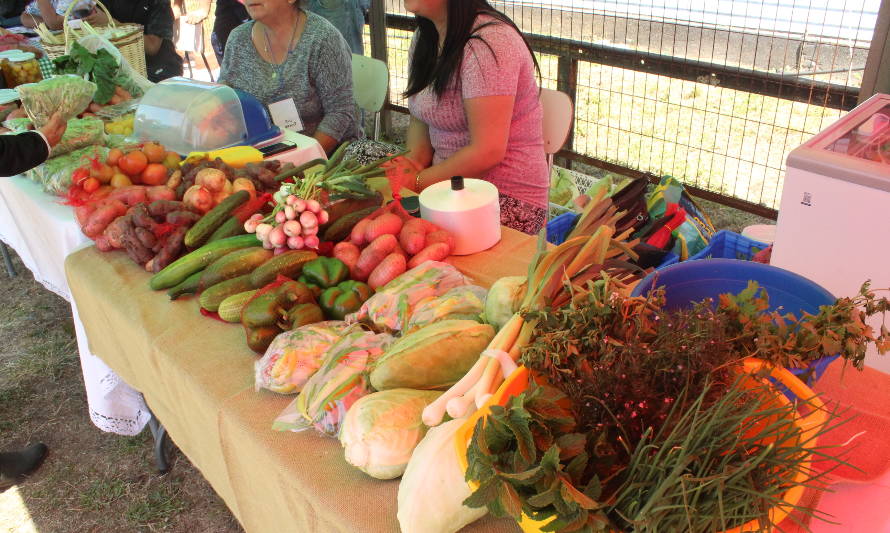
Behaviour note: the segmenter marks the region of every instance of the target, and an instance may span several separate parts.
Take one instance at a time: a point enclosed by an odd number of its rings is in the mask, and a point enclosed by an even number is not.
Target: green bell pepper
[[[305,325],[323,321],[324,319],[322,309],[317,305],[313,303],[302,303],[294,306],[288,311],[287,318],[291,329],[296,329]]]
[[[302,276],[310,283],[325,289],[333,287],[349,278],[349,269],[343,262],[338,259],[330,257],[319,257],[304,265],[302,272]]]
[[[366,283],[350,280],[341,283],[334,287],[329,288],[323,291],[319,299],[319,304],[328,318],[338,320],[343,320],[345,316],[358,310],[365,301],[373,295],[374,291]]]
[[[316,300],[320,297],[321,293],[324,289],[316,284],[311,282],[305,275],[301,275],[297,281],[304,284],[315,296]]]

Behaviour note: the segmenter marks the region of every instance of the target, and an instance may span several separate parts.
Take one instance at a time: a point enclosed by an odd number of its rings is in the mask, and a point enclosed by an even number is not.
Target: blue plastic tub
[[[647,295],[655,284],[665,289],[665,306],[668,310],[683,308],[692,303],[710,298],[717,299],[720,294],[728,293],[737,294],[746,288],[749,280],[755,281],[768,292],[770,305],[769,312],[781,307],[783,311],[793,313],[799,317],[802,312],[816,314],[820,306],[834,303],[836,298],[821,286],[804,277],[778,267],[747,261],[718,258],[706,261],[688,261],[671,265],[652,273],[641,281],[632,292],[633,296]],[[811,387],[822,375],[837,355],[823,357],[810,363],[808,367],[788,370]],[[795,396],[781,385],[777,385],[789,399],[795,400]]]
[[[755,254],[768,247],[768,244],[753,240],[731,231],[725,230],[721,230],[712,236],[707,246],[694,255],[690,256],[687,260],[712,259],[721,258],[725,259],[752,260]]]

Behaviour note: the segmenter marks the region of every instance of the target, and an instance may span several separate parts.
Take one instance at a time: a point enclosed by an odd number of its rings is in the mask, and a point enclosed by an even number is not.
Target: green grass
[[[80,503],[86,510],[97,511],[109,508],[112,503],[124,496],[127,490],[127,486],[122,480],[114,479],[110,480],[101,479],[92,481],[86,489],[80,496]]]
[[[186,509],[186,505],[180,497],[180,489],[177,483],[160,483],[148,491],[144,498],[139,499],[128,506],[124,514],[131,523],[139,527],[157,526],[165,524],[170,518]]]

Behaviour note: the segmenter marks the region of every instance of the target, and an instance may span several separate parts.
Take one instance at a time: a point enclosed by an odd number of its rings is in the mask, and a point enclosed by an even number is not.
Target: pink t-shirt
[[[434,163],[439,163],[470,143],[469,127],[462,100],[490,96],[515,95],[515,100],[506,153],[502,162],[483,177],[498,187],[500,193],[540,207],[546,207],[549,183],[548,167],[544,151],[542,131],[542,110],[539,102],[535,68],[530,54],[520,35],[511,27],[487,15],[477,17],[477,26],[490,21],[496,22],[476,31],[486,42],[471,38],[466,45],[459,79],[438,99],[430,86],[409,99],[409,108],[412,115],[427,124],[434,153]]]

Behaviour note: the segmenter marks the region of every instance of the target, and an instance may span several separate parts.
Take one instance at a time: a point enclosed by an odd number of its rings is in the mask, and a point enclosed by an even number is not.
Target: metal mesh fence
[[[575,125],[568,149],[585,161],[607,168],[660,175],[671,174],[696,187],[769,209],[778,208],[787,153],[855,106],[880,0],[508,0],[491,2],[515,21],[538,52],[543,86],[567,91],[575,102]],[[407,64],[413,18],[405,12],[401,0],[386,0],[388,26],[387,41],[393,105],[407,106],[402,94],[407,82]]]

